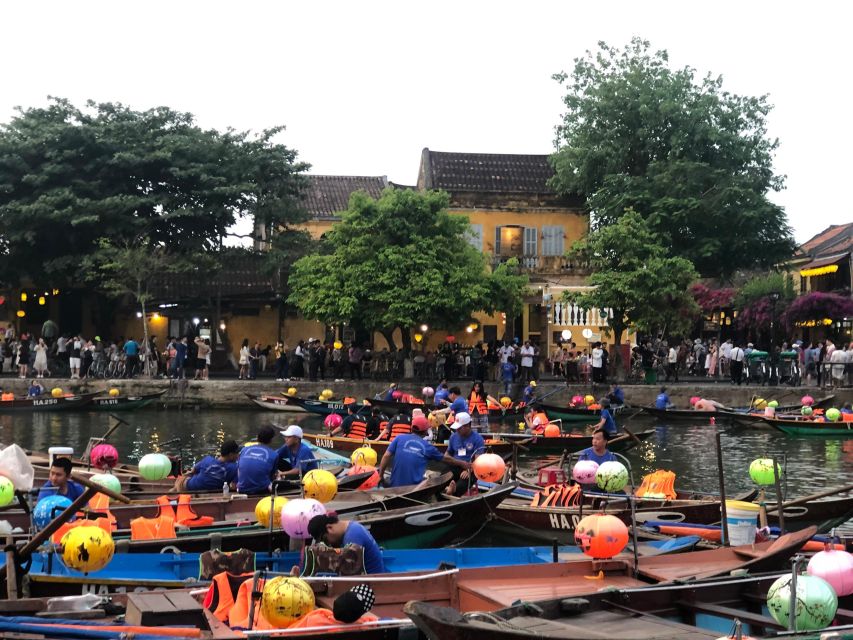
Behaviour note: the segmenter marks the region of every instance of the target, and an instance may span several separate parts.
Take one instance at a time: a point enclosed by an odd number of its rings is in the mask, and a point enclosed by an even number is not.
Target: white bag
[[[16,444],[12,444],[0,451],[0,475],[7,477],[11,480],[16,490],[26,492],[32,491],[34,480],[34,469],[23,449]]]

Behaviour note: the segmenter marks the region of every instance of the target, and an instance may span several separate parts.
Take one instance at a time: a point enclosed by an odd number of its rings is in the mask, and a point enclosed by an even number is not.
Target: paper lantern
[[[606,492],[610,493],[620,491],[626,486],[629,476],[627,469],[623,464],[617,461],[609,461],[601,464],[596,473],[596,482],[599,488]]]
[[[805,405],[801,407],[801,415],[805,417],[811,416],[813,414],[813,410],[811,406],[807,405]]]
[[[329,389],[323,389],[320,395],[325,399],[331,399],[335,396],[333,390]]]
[[[575,527],[575,541],[585,554],[595,559],[611,558],[621,552],[626,546],[628,542],[628,528],[620,519],[612,515],[604,514],[593,514],[583,518]]]
[[[265,528],[269,528],[270,524],[270,511],[272,507],[272,514],[273,522],[276,526],[280,526],[281,520],[281,513],[284,507],[288,502],[287,498],[280,496],[276,496],[273,503],[273,496],[268,496],[259,500],[256,505],[254,510],[257,523]]]
[[[697,396],[692,396],[689,401],[689,403],[691,407],[693,406],[700,401],[701,398]]]
[[[853,594],[853,554],[846,551],[828,548],[816,554],[810,559],[807,569],[808,574],[825,580],[834,590],[839,597],[847,596]]]
[[[14,484],[10,479],[4,476],[0,476],[0,506],[6,506],[12,503],[14,496]]]
[[[503,477],[506,469],[506,465],[503,459],[499,455],[491,453],[486,453],[477,457],[473,462],[473,470],[476,477],[481,480],[489,482],[499,482]]]
[[[73,503],[69,498],[59,495],[52,495],[44,498],[38,501],[33,512],[33,520],[37,529],[42,529],[57,516]],[[72,516],[72,520],[76,519]]]
[[[119,396],[120,394],[120,390],[116,388],[111,388],[108,393],[109,396],[114,398]]]
[[[115,544],[110,534],[97,526],[80,526],[70,529],[62,538],[60,544],[62,560],[67,567],[86,573],[97,571],[107,566],[113,557],[115,550]]]
[[[755,459],[750,465],[749,470],[750,478],[757,484],[761,486],[768,486],[774,484],[773,460],[768,458]],[[782,474],[782,467],[777,463],[776,468],[776,474],[781,480]]]
[[[445,337],[446,342],[451,343],[455,342],[456,340],[455,336],[451,335],[449,335]]]
[[[500,406],[506,409],[511,407],[512,405],[512,400],[510,397],[506,396],[502,396],[500,399]]]
[[[378,471],[374,465],[353,465],[347,472],[347,476],[357,475],[370,472],[373,473],[357,487],[357,490],[367,490],[375,488],[379,485],[380,477]]]
[[[333,343],[333,347],[336,349],[342,349],[343,345],[344,344],[340,341],[336,341]]]
[[[586,395],[584,398],[584,404],[588,406],[594,404],[595,400],[594,396],[590,395]]]
[[[139,463],[139,473],[145,480],[154,481],[164,480],[170,474],[172,466],[171,460],[165,455],[160,453],[151,453],[143,456]]]
[[[281,515],[281,521],[282,527],[287,534],[292,538],[306,539],[311,537],[308,531],[308,524],[312,518],[318,515],[324,515],[326,512],[324,505],[315,499],[294,499],[289,501],[282,510]]]
[[[767,404],[766,400],[762,398],[756,398],[753,404],[753,406],[757,409],[762,410],[766,408]]]
[[[836,408],[831,408],[826,411],[825,415],[827,420],[832,422],[836,422],[840,420],[841,416],[840,411]]]
[[[544,436],[552,438],[561,436],[561,430],[559,425],[550,423],[545,426],[544,431]]]
[[[294,396],[298,395],[297,394],[297,388],[293,387],[289,387],[287,391],[287,395]]]
[[[275,627],[280,628],[288,627],[315,609],[315,600],[314,593],[308,583],[298,577],[278,576],[266,582],[263,588],[261,603],[261,612],[268,622]]]
[[[326,503],[334,499],[337,493],[338,487],[337,479],[331,472],[321,469],[315,469],[310,471],[303,476],[302,482],[304,497],[316,500],[322,503]]]
[[[110,444],[103,443],[95,446],[90,453],[90,460],[93,466],[99,469],[106,469],[115,467],[119,460],[119,456],[118,452],[114,446]]]
[[[838,604],[838,598],[832,587],[822,578],[809,575],[797,576],[796,592],[795,631],[814,631],[828,626],[834,619]],[[772,617],[781,625],[788,628],[791,594],[791,575],[785,575],[776,580],[767,592],[767,606]]]
[[[114,475],[110,473],[93,474],[90,479],[92,482],[100,485],[116,493],[121,493],[121,484],[119,479]]]
[[[366,446],[362,446],[353,451],[350,458],[351,464],[356,465],[375,466],[378,458],[376,451],[370,447]]]
[[[572,472],[572,476],[577,483],[584,484],[593,484],[596,480],[596,473],[599,467],[598,463],[592,460],[580,460],[574,466]]]
[[[324,424],[330,431],[341,426],[343,419],[339,414],[333,413],[326,416],[324,420]]]
[[[767,407],[776,408],[778,408],[779,404],[778,401],[774,400],[772,400],[767,403]]]
[[[54,398],[59,398],[63,396],[63,390],[60,388],[56,387],[51,390],[51,396]]]
[[[801,398],[801,405],[811,407],[814,403],[814,399],[811,395],[806,395]]]
[[[395,401],[399,401],[402,397],[403,393],[399,390],[394,390],[391,395],[391,396]]]
[[[433,388],[429,386],[427,386],[422,389],[422,396],[425,398],[429,398],[433,397],[435,392]]]

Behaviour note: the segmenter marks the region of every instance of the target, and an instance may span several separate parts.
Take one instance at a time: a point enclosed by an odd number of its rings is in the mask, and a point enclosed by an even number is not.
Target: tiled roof
[[[832,225],[809,240],[800,247],[801,252],[810,256],[814,257],[831,252],[838,253],[849,250],[853,245],[853,222],[841,225]]]
[[[370,196],[374,198],[380,197],[382,192],[388,185],[388,179],[383,176],[345,176],[323,175],[307,175],[308,183],[303,200],[303,205],[312,219],[320,219],[337,218],[340,212],[347,210],[350,196],[355,191],[363,190]]]
[[[150,290],[156,303],[185,301],[189,299],[210,299],[220,295],[224,298],[235,297],[247,298],[268,296],[275,293],[274,277],[263,272],[262,255],[250,252],[242,252],[223,257],[223,264],[218,273],[212,274],[205,270],[195,272],[167,274],[156,280]]]
[[[451,192],[465,191],[471,192],[551,194],[553,191],[547,185],[548,180],[555,174],[546,155],[489,154],[437,152],[423,149],[418,186],[427,189],[442,189]]]

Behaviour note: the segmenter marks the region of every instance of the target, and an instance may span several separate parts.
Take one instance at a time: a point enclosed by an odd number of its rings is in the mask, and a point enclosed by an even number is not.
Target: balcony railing
[[[563,256],[542,256],[524,255],[516,257],[518,258],[520,270],[525,273],[541,273],[589,275],[589,268],[587,264],[577,260],[573,260]],[[499,256],[491,256],[491,263],[493,268],[509,260],[509,257]]]

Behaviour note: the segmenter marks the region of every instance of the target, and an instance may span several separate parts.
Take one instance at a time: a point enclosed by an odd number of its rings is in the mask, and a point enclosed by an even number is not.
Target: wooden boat
[[[77,395],[71,395],[52,397],[49,392],[36,397],[18,397],[8,400],[0,400],[0,413],[11,412],[47,412],[80,409],[91,403],[94,397],[100,394],[100,392],[85,393]]]
[[[417,403],[403,402],[394,400],[368,399],[367,402],[372,406],[379,407],[390,415],[393,415],[398,413],[411,414],[413,410],[417,408],[422,410],[426,413],[439,409],[447,408],[437,406],[431,403]],[[493,420],[499,420],[505,418],[511,418],[523,415],[525,408],[524,404],[515,403],[510,408],[496,407],[488,407],[489,418]]]
[[[99,395],[93,398],[91,404],[86,407],[90,410],[97,411],[126,411],[135,410],[149,405],[163,396],[168,390],[164,390],[154,393],[137,396],[120,395],[115,397]]]
[[[249,400],[261,408],[267,410],[297,413],[303,413],[307,411],[304,407],[293,402],[289,397],[285,397],[279,394],[255,394],[245,393]]]
[[[742,625],[742,637],[775,637],[778,632],[788,638],[848,637],[853,634],[853,600],[850,596],[841,599],[834,626],[815,632],[789,632],[768,615],[765,606],[768,590],[775,580],[785,574],[776,574],[735,578],[724,577],[683,584],[670,584],[641,588],[621,588],[597,592],[587,584],[587,591],[568,600],[562,595],[535,602],[526,597],[524,601],[483,616],[462,614],[458,610],[425,602],[411,602],[404,609],[427,638],[446,640],[478,640],[485,638],[500,640],[520,640],[532,637],[565,640],[633,640],[650,638],[695,640],[734,637],[731,633],[737,619]]]
[[[790,436],[848,437],[853,437],[853,422],[821,422],[799,418],[771,418],[762,416],[761,420],[778,431]]]
[[[659,409],[655,407],[647,406],[642,406],[642,411],[663,421],[706,421],[713,417],[714,419],[733,421],[752,421],[760,419],[759,417],[746,411],[727,409],[718,409],[715,411],[704,411],[689,409]]]
[[[343,416],[347,415],[347,405],[340,401],[327,401],[310,399],[292,395],[282,392],[281,396],[286,399],[292,405],[303,409],[308,412],[323,416],[329,415],[333,413]]]
[[[519,444],[537,454],[542,453],[560,453],[564,451],[571,453],[579,452],[592,446],[592,436],[579,433],[564,433],[560,436],[554,437],[547,437],[543,435],[534,436],[523,433],[508,433],[497,432],[489,434],[481,434],[485,437],[488,436],[493,439],[500,439]],[[609,450],[618,452],[627,450],[648,439],[655,434],[654,428],[635,433],[633,437],[627,434],[620,435],[608,442],[607,446]]]
[[[548,404],[540,402],[533,402],[539,409],[545,412],[549,419],[554,420],[560,419],[564,422],[595,422],[600,419],[601,409],[590,409],[585,407],[581,408]],[[625,410],[625,406],[612,406],[610,410],[611,414],[615,417]]]
[[[386,440],[373,440],[305,433],[303,437],[304,441],[323,448],[338,451],[353,451],[364,446],[368,446],[375,450],[379,459],[385,453],[391,441]],[[488,438],[489,434],[483,434],[487,448],[491,453],[503,454],[511,452],[513,445],[508,441],[498,438],[498,434],[493,434]],[[443,443],[432,443],[436,448],[443,452],[447,450],[447,445]]]

